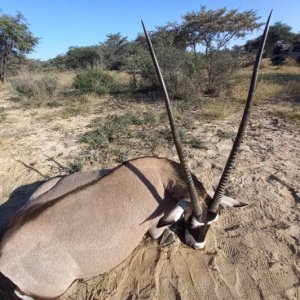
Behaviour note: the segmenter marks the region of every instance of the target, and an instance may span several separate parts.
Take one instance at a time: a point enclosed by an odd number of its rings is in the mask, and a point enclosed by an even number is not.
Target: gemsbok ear
[[[181,217],[186,209],[190,206],[190,202],[188,201],[189,200],[184,198],[179,201],[178,202],[175,208],[168,214],[160,219],[156,227],[159,228],[169,225],[171,225],[178,221]]]
[[[221,201],[220,206],[223,208],[235,208],[248,206],[248,204],[244,202],[240,201],[230,197],[223,195]],[[215,192],[210,190],[207,190],[207,192],[212,199],[213,197]]]

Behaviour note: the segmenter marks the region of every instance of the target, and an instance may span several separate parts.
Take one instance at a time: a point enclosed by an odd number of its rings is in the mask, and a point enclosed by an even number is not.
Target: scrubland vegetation
[[[42,109],[43,113],[40,117],[41,124],[51,124],[54,120],[82,117],[92,114],[96,116],[78,139],[78,144],[81,148],[79,155],[69,162],[64,171],[69,173],[81,170],[85,165],[94,164],[105,166],[122,162],[136,156],[136,149],[139,149],[138,155],[147,155],[160,154],[162,148],[166,151],[171,149],[173,145],[163,102],[159,90],[155,89],[133,89],[130,72],[122,71],[95,70],[91,69],[83,72],[71,71],[56,71],[32,73],[24,72],[10,78],[3,89],[9,89],[17,106],[24,109]],[[234,114],[241,114],[243,105],[247,97],[252,68],[247,67],[236,70],[220,94],[216,96],[201,94],[190,99],[176,99],[172,101],[176,120],[183,141],[187,147],[206,151],[207,145],[194,137],[192,133],[195,128],[201,124],[224,118]],[[270,60],[264,59],[255,99],[256,110],[266,105],[272,105],[268,111],[269,115],[275,118],[283,119],[291,123],[300,124],[300,115],[299,102],[300,88],[298,83],[300,78],[300,68],[296,65],[289,65],[278,67],[271,66]],[[223,139],[233,139],[236,133],[224,130],[218,132],[217,136]],[[4,121],[6,117],[5,108],[1,107],[0,114],[0,122]]]
[[[65,119],[83,116],[95,115],[88,128],[78,139],[82,151],[70,166],[70,171],[79,171],[84,164],[96,161],[104,165],[111,162],[122,162],[135,155],[135,149],[140,148],[139,154],[156,154],[161,147],[171,148],[172,141],[158,83],[144,37],[140,33],[134,41],[129,41],[119,33],[107,35],[107,39],[97,45],[81,47],[70,47],[66,53],[44,62],[27,59],[21,49],[19,55],[11,54],[5,73],[7,79],[0,86],[0,91],[9,91],[11,99],[19,109],[39,109],[43,111],[39,119],[41,123],[50,123],[59,118]],[[176,118],[183,140],[188,147],[199,149],[206,149],[205,143],[199,142],[191,133],[195,127],[195,122],[199,124],[227,117],[240,112],[247,97],[252,68],[259,39],[248,41],[244,47],[228,48],[229,42],[259,28],[261,24],[255,11],[240,12],[226,9],[209,10],[202,6],[199,12],[191,12],[183,16],[181,24],[173,23],[159,27],[150,33],[171,98]],[[289,60],[287,64],[280,66],[271,66],[270,58],[266,57],[262,63],[255,99],[255,105],[272,105],[269,114],[275,118],[282,118],[289,122],[299,124],[300,66],[296,61]],[[270,36],[266,48],[266,55],[270,55],[273,42],[284,35],[290,41],[295,35],[288,25],[278,22],[270,28]],[[39,41],[31,35],[26,26],[25,42],[33,47]],[[230,139],[234,138],[234,133],[225,130],[218,133],[219,138]],[[14,27],[23,22],[23,16],[19,15],[11,20]],[[0,107],[0,122],[4,122],[7,116],[5,107]],[[29,45],[25,52],[31,51]]]

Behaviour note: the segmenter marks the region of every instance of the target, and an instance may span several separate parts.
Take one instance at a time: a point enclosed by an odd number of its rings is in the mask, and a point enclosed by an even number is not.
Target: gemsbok
[[[250,86],[247,102],[237,136],[215,193],[206,191],[202,184],[189,170],[180,139],[173,120],[169,98],[151,42],[143,23],[145,34],[153,61],[163,90],[170,124],[180,163],[175,162],[165,158],[149,157],[136,158],[107,171],[103,174],[99,171],[82,172],[64,177],[58,177],[47,181],[34,192],[24,206],[14,215],[2,237],[0,247],[0,272],[14,284],[16,294],[21,299],[34,299],[31,297],[55,298],[61,295],[76,279],[89,278],[108,271],[122,262],[137,246],[147,232],[155,239],[162,236],[162,243],[170,244],[176,238],[172,227],[175,223],[185,229],[185,242],[196,249],[204,248],[205,237],[211,223],[217,220],[220,205],[224,207],[238,207],[246,204],[223,195],[225,186],[244,134],[251,107],[264,46],[268,31],[271,13],[264,29],[264,34],[257,55]]]

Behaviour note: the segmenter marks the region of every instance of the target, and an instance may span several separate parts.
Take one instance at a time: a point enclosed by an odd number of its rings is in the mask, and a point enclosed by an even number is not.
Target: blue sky
[[[190,11],[199,9],[202,4],[213,10],[225,6],[230,9],[237,8],[241,11],[252,9],[257,10],[258,15],[262,17],[261,21],[265,21],[272,7],[274,9],[271,24],[277,21],[281,21],[291,26],[295,32],[300,32],[300,0],[292,0],[279,1],[273,0],[210,1],[182,0],[151,0],[147,1],[127,0],[122,1],[112,0],[103,1],[97,0],[1,0],[0,7],[3,13],[15,15],[16,11],[20,11],[26,18],[34,35],[40,38],[40,43],[29,57],[45,60],[66,52],[69,46],[78,46],[93,45],[105,40],[107,34],[119,32],[130,40],[134,39],[138,33],[142,31],[140,21],[142,17],[149,31],[158,26],[164,25],[169,21],[180,21],[181,16]],[[258,36],[260,32],[255,32],[252,36],[248,35],[246,39]],[[241,44],[245,41],[240,41],[236,44]]]

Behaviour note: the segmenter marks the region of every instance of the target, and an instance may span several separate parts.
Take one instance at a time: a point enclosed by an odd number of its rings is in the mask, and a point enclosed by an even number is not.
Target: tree
[[[5,72],[8,61],[12,55],[21,56],[30,53],[38,42],[38,38],[33,36],[29,30],[29,26],[26,20],[22,14],[18,12],[15,17],[5,14],[0,15],[0,81],[4,82],[5,76]]]
[[[156,27],[156,31],[152,32],[151,35],[151,39],[154,46],[157,43],[163,43],[172,44],[172,47],[174,47],[180,50],[185,50],[187,47],[187,39],[186,32],[184,31],[182,26],[181,26],[176,22],[168,22],[167,25],[163,26]]]
[[[46,62],[45,63],[45,68],[52,69],[54,68],[55,69],[62,71],[66,69],[67,67],[67,59],[65,54],[60,54],[55,57],[51,59],[50,59]]]
[[[182,98],[182,80],[181,72],[185,63],[186,55],[184,47],[175,44],[175,36],[172,31],[168,30],[167,27],[158,27],[157,30],[149,33],[164,76],[164,79],[168,87],[171,98]],[[158,84],[157,77],[151,58],[149,54],[148,47],[144,36],[138,35],[134,42],[131,43],[131,50],[126,62],[126,67],[131,76],[131,84],[134,89],[139,88],[152,90],[155,89],[160,89]]]
[[[223,66],[229,66],[232,62],[232,57],[227,50],[230,41],[234,39],[244,37],[247,33],[259,28],[261,24],[257,23],[258,17],[255,11],[251,10],[240,12],[236,9],[229,10],[225,7],[217,10],[207,10],[205,6],[202,6],[199,12],[190,12],[183,16],[182,32],[181,35],[187,39],[187,46],[190,47],[195,54],[199,51],[203,49],[204,58],[205,62],[204,66],[207,73],[207,87],[206,92],[213,95],[219,93],[220,89],[218,85],[222,80],[227,80],[230,78],[227,69]],[[220,63],[222,63],[222,67],[220,67]],[[226,58],[227,62],[224,61]]]
[[[279,41],[287,42],[291,42],[296,35],[296,34],[292,32],[292,27],[284,23],[280,22],[276,22],[274,25],[270,26],[268,35],[265,46],[265,54],[266,56],[270,56],[272,54],[273,48],[276,42]],[[251,40],[248,40],[245,45],[245,50],[248,52],[255,52],[258,48],[259,47],[262,36],[260,36],[256,38]]]
[[[97,46],[86,46],[84,47],[69,47],[69,49],[66,54],[65,63],[66,61],[66,66],[69,68],[75,69],[80,68],[84,69],[89,68],[93,69],[94,68],[101,64],[101,49]]]
[[[215,10],[206,10],[206,6],[202,6],[199,12],[194,12],[194,11],[183,16],[184,21],[183,25],[183,29],[186,33],[187,40],[188,44],[195,53],[197,45],[202,45],[205,49],[205,54],[216,49],[217,50],[222,50],[226,48],[231,40],[234,39],[244,37],[247,33],[259,28],[261,24],[256,22],[259,18],[254,10],[249,10],[241,13],[236,9],[234,9],[227,11],[227,7]]]
[[[121,33],[118,33],[114,34],[108,34],[107,37],[106,41],[100,44],[100,47],[103,53],[104,61],[105,64],[108,69],[113,70],[119,70],[125,63],[126,59],[129,54],[128,52],[129,48],[129,43],[127,39],[127,37],[122,37]]]

